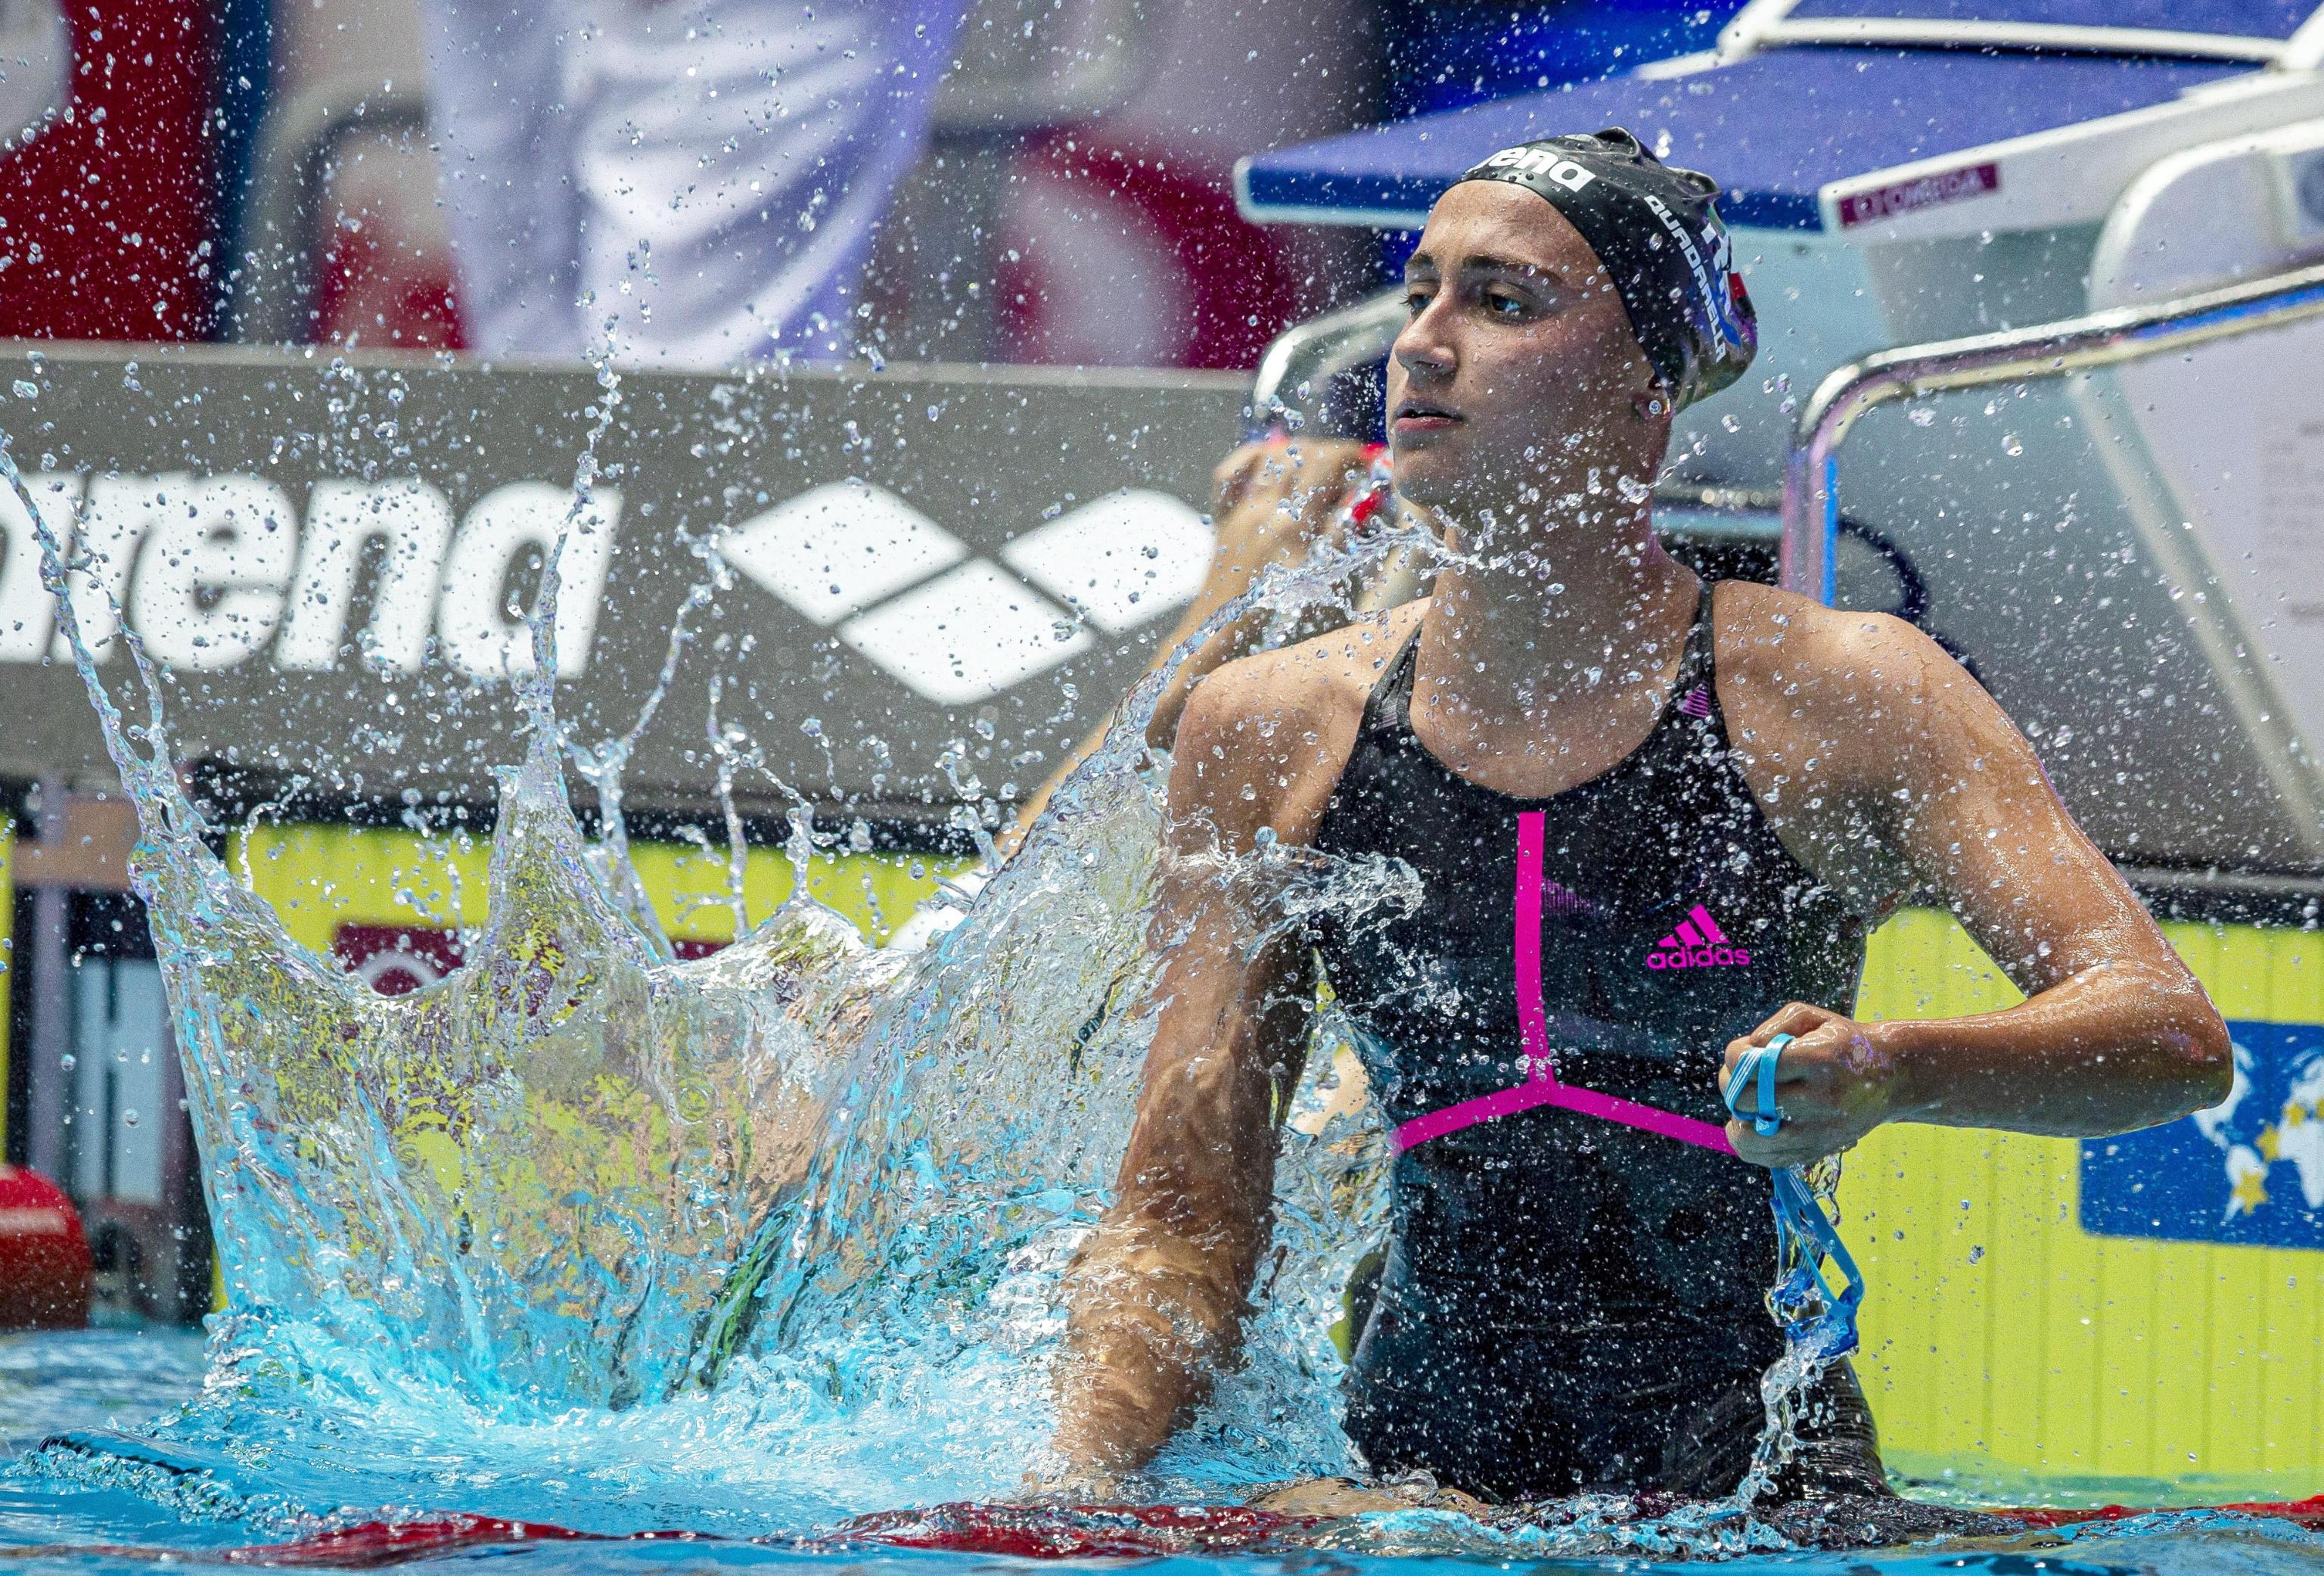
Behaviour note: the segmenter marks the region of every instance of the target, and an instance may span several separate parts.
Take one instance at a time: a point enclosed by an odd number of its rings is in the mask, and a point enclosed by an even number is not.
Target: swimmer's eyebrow
[[[1464,260],[1462,271],[1468,273],[1496,273],[1532,280],[1544,280],[1559,283],[1567,282],[1565,275],[1556,269],[1521,260],[1480,253]]]
[[[1571,282],[1561,271],[1531,262],[1490,254],[1477,254],[1461,258],[1459,271],[1466,275],[1492,274],[1530,281],[1542,281],[1563,285]],[[1407,281],[1418,274],[1434,277],[1443,272],[1436,259],[1425,252],[1416,252],[1406,263],[1405,271]]]

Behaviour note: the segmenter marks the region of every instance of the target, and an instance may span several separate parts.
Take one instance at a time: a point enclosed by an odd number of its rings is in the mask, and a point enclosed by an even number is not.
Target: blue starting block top
[[[1717,63],[1710,56],[1406,120],[1248,158],[1236,170],[1240,206],[1251,219],[1416,228],[1439,193],[1472,164],[1499,148],[1548,135],[1626,126],[1666,161],[1709,171],[1727,184],[1720,207],[1730,224],[1777,228],[1821,229],[1818,192],[1830,182],[2160,104],[2208,82],[2266,68],[2304,23],[2324,27],[2310,0],[1799,0],[1788,6],[1759,0],[1736,18]]]
[[[1238,200],[1254,221],[1355,224],[1387,228],[1416,228],[1438,195],[1471,165],[1499,148],[1540,137],[1622,125],[1667,161],[1709,171],[1726,184],[1720,208],[1730,225],[1820,230],[1819,191],[1827,182],[2164,102],[2194,86],[2252,70],[2250,64],[2125,57],[1819,47],[1784,49],[1692,74],[1659,79],[1630,76],[1526,95],[1360,131],[1245,159],[1237,168]]]

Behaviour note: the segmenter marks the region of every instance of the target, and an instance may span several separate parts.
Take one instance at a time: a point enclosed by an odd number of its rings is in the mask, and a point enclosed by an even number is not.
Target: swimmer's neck
[[[1692,622],[1700,585],[1692,573],[1665,552],[1652,524],[1651,500],[1628,502],[1609,484],[1599,492],[1523,516],[1504,508],[1453,526],[1462,552],[1440,574],[1421,629],[1420,673],[1442,706],[1463,714],[1479,728],[1515,723],[1547,705],[1612,704],[1633,690],[1659,691]]]

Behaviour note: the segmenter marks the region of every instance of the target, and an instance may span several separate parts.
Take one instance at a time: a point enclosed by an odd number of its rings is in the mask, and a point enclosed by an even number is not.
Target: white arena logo
[[[859,481],[819,485],[730,530],[720,539],[720,554],[735,568],[815,623],[835,629],[842,640],[918,695],[947,706],[982,700],[1083,650],[1091,643],[1087,625],[1118,635],[1190,601],[1202,583],[1214,541],[1211,528],[1182,501],[1157,492],[1133,489],[1102,497],[1015,539],[1000,555],[1022,581],[988,559],[972,558],[966,546],[896,495]]]
[[[338,668],[351,642],[381,668],[417,673],[434,633],[445,660],[471,677],[495,678],[530,665],[530,632],[502,600],[512,569],[553,544],[574,508],[569,490],[537,480],[507,484],[485,494],[458,521],[442,492],[422,480],[317,482],[309,493],[303,531],[289,495],[276,483],[248,475],[41,474],[28,479],[36,509],[60,541],[78,538],[70,592],[83,634],[101,661],[114,651],[124,613],[158,660],[180,669],[226,670],[267,650],[276,670],[302,674]],[[1213,544],[1210,527],[1180,500],[1149,490],[1116,493],[1038,527],[1001,551],[1009,574],[888,491],[851,481],[816,487],[725,531],[720,548],[735,569],[922,696],[945,705],[982,700],[1087,649],[1090,628],[1117,635],[1185,604],[1199,586]],[[0,492],[0,663],[64,658],[31,522],[12,493]],[[560,674],[586,671],[606,583],[622,495],[601,487],[566,542],[557,631]],[[364,628],[349,631],[364,564],[376,547],[377,579]]]
[[[124,613],[158,661],[182,669],[231,669],[272,643],[272,665],[285,672],[323,672],[339,667],[365,550],[377,541],[384,554],[368,625],[355,639],[374,662],[399,672],[418,672],[432,631],[455,668],[487,679],[530,667],[530,631],[499,603],[512,567],[553,545],[574,505],[570,491],[539,481],[503,484],[473,505],[456,532],[451,508],[440,490],[416,478],[374,484],[327,479],[311,487],[303,534],[289,496],[278,484],[252,475],[42,474],[28,479],[35,507],[59,541],[75,540],[69,586],[80,631],[99,661],[112,654]],[[0,662],[65,659],[30,522],[12,493],[0,493]],[[622,502],[618,492],[603,488],[576,522],[560,563],[565,590],[557,619],[561,674],[583,672],[594,636]]]

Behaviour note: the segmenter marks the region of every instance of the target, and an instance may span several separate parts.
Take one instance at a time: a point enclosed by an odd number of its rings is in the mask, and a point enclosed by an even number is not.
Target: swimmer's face
[[[1498,502],[1555,469],[1576,437],[1586,442],[1641,420],[1642,398],[1654,391],[1655,379],[1606,270],[1580,234],[1552,205],[1520,187],[1473,180],[1452,187],[1437,203],[1406,272],[1410,320],[1394,344],[1388,373],[1388,429],[1398,491],[1415,502],[1434,506]]]

